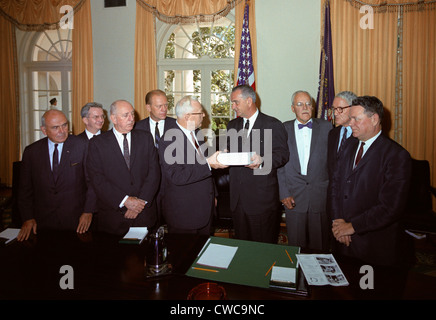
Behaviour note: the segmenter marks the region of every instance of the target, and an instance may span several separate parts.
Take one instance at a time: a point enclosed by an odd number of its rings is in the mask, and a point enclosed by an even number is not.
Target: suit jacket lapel
[[[288,132],[288,138],[291,142],[290,147],[290,161],[293,165],[295,169],[297,172],[301,172],[301,168],[299,159],[298,150],[296,142],[295,129],[295,120],[292,120]]]

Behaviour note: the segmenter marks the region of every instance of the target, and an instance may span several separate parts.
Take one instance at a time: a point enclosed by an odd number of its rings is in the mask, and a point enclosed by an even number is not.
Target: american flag
[[[237,85],[246,84],[251,86],[255,91],[255,80],[253,64],[252,60],[251,41],[250,33],[249,28],[249,7],[248,2],[245,5],[245,10],[242,28],[241,41],[240,54],[238,67],[237,80]]]

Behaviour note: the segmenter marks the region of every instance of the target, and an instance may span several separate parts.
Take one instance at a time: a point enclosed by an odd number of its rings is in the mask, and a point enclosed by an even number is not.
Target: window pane
[[[183,97],[187,95],[194,95],[200,98],[201,92],[201,74],[200,70],[164,70],[165,80],[165,91],[167,94],[169,106],[169,109],[173,114],[174,112],[173,108],[178,101]]]
[[[230,120],[230,118],[218,118],[214,117],[216,118],[212,118],[212,123],[211,125],[212,129],[217,137],[220,133],[219,130],[226,130],[227,125]]]

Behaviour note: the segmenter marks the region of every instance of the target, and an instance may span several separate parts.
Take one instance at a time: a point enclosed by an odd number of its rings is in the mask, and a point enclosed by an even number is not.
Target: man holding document
[[[256,94],[252,87],[244,84],[233,88],[231,95],[232,108],[236,113],[238,117],[228,123],[226,139],[228,151],[232,153],[237,152],[253,152],[250,165],[230,166],[229,170],[230,178],[230,203],[236,238],[240,239],[271,243],[277,243],[280,208],[277,174],[277,168],[281,167],[288,161],[289,155],[287,144],[287,134],[282,123],[278,120],[259,111],[256,105]]]

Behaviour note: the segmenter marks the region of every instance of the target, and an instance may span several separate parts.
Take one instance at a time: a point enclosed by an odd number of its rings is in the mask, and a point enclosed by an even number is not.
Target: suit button
[[[346,182],[349,183],[351,183],[351,180],[347,180]]]
[[[348,198],[348,196],[346,195],[344,195],[344,199],[347,200]]]

